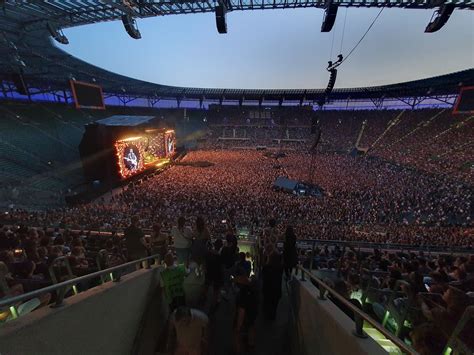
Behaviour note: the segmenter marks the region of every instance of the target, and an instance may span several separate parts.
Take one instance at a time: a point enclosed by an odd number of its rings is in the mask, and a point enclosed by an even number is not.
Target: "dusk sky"
[[[340,8],[334,33],[320,33],[323,11],[318,8],[232,12],[227,15],[228,35],[217,34],[214,14],[176,15],[137,20],[143,38],[136,41],[127,35],[120,21],[83,26],[64,30],[71,43],[61,48],[90,63],[117,73],[160,84],[197,87],[240,88],[325,88],[329,75],[325,70],[333,42],[333,60],[339,54],[346,10],[347,16],[344,39],[342,43],[342,53],[347,54],[361,37],[377,14],[380,9],[352,8]],[[386,8],[372,29],[352,56],[340,67],[336,87],[355,87],[388,84],[439,75],[474,67],[474,11],[456,10],[444,28],[433,34],[423,33],[434,10],[407,10]]]

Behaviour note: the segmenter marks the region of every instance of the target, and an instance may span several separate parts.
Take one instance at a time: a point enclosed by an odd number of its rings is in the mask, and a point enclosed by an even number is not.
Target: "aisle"
[[[222,300],[214,312],[210,312],[210,307],[209,302],[203,306],[198,304],[199,297],[203,286],[204,279],[192,273],[186,279],[184,284],[186,295],[187,304],[192,307],[199,308],[209,315],[210,321],[210,342],[209,355],[230,355],[234,354],[234,334],[233,325],[235,310],[235,295],[229,295],[227,301]],[[276,320],[273,322],[267,322],[263,319],[263,315],[260,309],[256,323],[256,346],[254,351],[244,353],[244,355],[291,355],[290,348],[290,333],[289,329],[290,319],[290,308],[286,285],[283,281],[282,297],[279,303]],[[208,300],[211,300],[211,291],[209,291]],[[262,297],[260,297],[260,306],[262,301]]]
[[[288,328],[290,323],[289,318],[289,300],[286,291],[286,287],[284,287],[282,298],[279,303],[276,320],[272,322],[265,321],[260,310],[256,324],[256,346],[254,351],[245,353],[247,355],[290,355],[290,340]],[[227,301],[222,301],[219,305],[215,313],[210,317],[211,321],[211,329],[210,350],[209,355],[222,355],[233,354],[233,337],[234,333],[233,328],[233,320],[235,311],[234,296]]]

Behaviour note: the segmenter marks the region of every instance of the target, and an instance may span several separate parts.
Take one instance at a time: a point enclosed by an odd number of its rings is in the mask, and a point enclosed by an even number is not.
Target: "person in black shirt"
[[[285,233],[285,239],[283,249],[283,258],[285,274],[288,280],[290,278],[293,270],[296,267],[297,263],[296,237],[292,226],[287,226]]]
[[[269,256],[269,262],[263,266],[262,272],[263,284],[263,310],[265,319],[271,321],[275,320],[277,307],[282,293],[281,289],[283,269],[280,255],[276,252]]]
[[[259,305],[258,294],[259,294],[256,281],[253,277],[249,278],[244,276],[239,276],[234,279],[240,288],[236,297],[236,315],[234,324],[235,330],[235,341],[236,353],[239,354],[245,351],[246,349],[251,350],[255,347],[256,335],[255,323],[257,318]]]
[[[209,287],[213,286],[213,299],[211,305],[211,309],[215,307],[218,304],[219,300],[220,289],[222,288],[224,282],[223,267],[223,262],[222,257],[220,254],[223,244],[222,239],[217,239],[214,243],[212,249],[207,252],[205,259],[205,283],[203,299],[207,295]]]
[[[124,234],[125,245],[127,249],[128,253],[128,257],[129,261],[135,260],[143,258],[147,256],[147,248],[144,234],[139,226],[139,220],[137,216],[132,216],[130,226],[125,229]]]

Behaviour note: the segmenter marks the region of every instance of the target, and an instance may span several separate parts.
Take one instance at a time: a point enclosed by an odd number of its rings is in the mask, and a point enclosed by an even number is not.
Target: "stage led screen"
[[[105,106],[103,98],[102,89],[100,86],[92,84],[81,82],[71,80],[70,82],[76,108],[81,109],[81,108],[92,109],[105,109]]]
[[[130,137],[120,140],[115,143],[115,148],[117,159],[119,174],[122,179],[127,179],[141,172],[150,167],[157,166],[165,160],[169,160],[175,153],[176,141],[174,130],[152,129],[147,129],[140,136]]]
[[[474,87],[463,87],[461,90],[456,102],[454,110],[454,113],[474,113]]]
[[[120,176],[125,179],[130,177],[141,172],[145,169],[144,158],[144,150],[143,141],[142,137],[133,137],[126,139],[122,140],[115,143],[115,147],[118,163]]]
[[[168,130],[167,132],[166,130],[164,137],[165,147],[166,157],[171,157],[175,154],[176,148],[176,140],[175,131],[173,130]]]

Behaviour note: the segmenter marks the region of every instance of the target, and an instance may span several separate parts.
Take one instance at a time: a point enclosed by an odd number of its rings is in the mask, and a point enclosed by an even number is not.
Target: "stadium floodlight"
[[[323,22],[321,28],[321,32],[330,32],[332,29],[334,25],[336,18],[338,9],[338,5],[337,4],[333,4],[331,0],[327,2],[326,8],[324,14]]]
[[[430,22],[425,29],[425,33],[432,33],[437,31],[443,27],[447,22],[449,19],[455,8],[455,4],[449,3],[451,4],[443,4],[439,9],[435,11],[432,17]]]
[[[49,22],[47,22],[46,27],[53,39],[57,41],[57,42],[65,45],[69,44],[69,41],[62,31],[62,29],[56,26]]]
[[[219,1],[219,3],[215,8],[216,25],[218,32],[218,33],[223,34],[227,33],[227,22],[226,20],[227,8],[224,2]]]
[[[135,19],[131,16],[127,14],[126,14],[122,16],[122,22],[124,26],[126,31],[130,36],[131,37],[135,39],[141,39],[141,34],[139,30]]]

